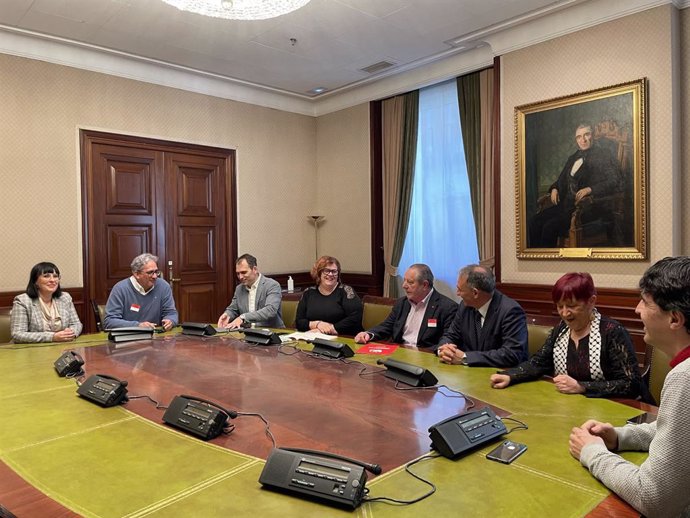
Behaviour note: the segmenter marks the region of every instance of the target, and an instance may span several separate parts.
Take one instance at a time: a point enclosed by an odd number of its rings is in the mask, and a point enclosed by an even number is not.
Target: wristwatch
[[[469,366],[468,365],[467,355],[465,353],[463,357],[461,360],[460,364],[465,366]]]

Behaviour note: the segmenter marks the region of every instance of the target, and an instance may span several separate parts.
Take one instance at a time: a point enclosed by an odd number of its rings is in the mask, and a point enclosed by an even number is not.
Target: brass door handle
[[[171,277],[170,282],[178,282],[182,280],[181,278],[172,278]]]

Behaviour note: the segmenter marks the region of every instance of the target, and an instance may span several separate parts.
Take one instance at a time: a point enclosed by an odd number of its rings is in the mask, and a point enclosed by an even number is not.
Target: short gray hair
[[[459,277],[467,276],[467,283],[470,288],[475,288],[486,293],[491,294],[495,291],[495,278],[491,269],[485,267],[477,264],[471,264],[462,268],[459,273]]]
[[[434,278],[433,274],[429,266],[425,264],[421,263],[411,264],[408,269],[414,269],[416,272],[416,276],[417,280],[421,283],[428,280],[429,287],[433,289]]]
[[[141,271],[145,264],[151,261],[155,262],[157,264],[159,259],[158,257],[149,253],[143,253],[133,259],[131,263],[131,271],[134,273]]]

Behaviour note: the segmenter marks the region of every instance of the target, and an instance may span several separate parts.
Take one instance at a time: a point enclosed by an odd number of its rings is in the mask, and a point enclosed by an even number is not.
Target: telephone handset
[[[181,395],[174,398],[171,402],[163,417],[165,423],[198,436],[205,440],[210,440],[220,435],[229,419],[237,418],[237,412],[225,409],[216,403],[204,399],[186,395]]]
[[[274,448],[269,455],[259,480],[261,484],[271,489],[289,493],[297,493],[353,509],[359,506],[364,496],[367,477],[365,469],[377,475],[381,473],[381,467],[376,464],[370,464],[327,452],[300,449]]]
[[[97,374],[91,376],[79,386],[77,392],[80,396],[90,400],[104,407],[114,406],[127,401],[127,381],[121,380],[114,377],[102,374]]]

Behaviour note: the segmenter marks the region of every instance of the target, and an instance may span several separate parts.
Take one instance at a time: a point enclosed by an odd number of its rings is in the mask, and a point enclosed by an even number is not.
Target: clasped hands
[[[318,331],[319,332],[330,335],[336,335],[338,334],[333,324],[327,322],[321,321],[310,321],[309,324],[310,330]]]
[[[65,328],[64,330],[58,331],[53,334],[53,342],[64,342],[71,341],[76,339],[76,335],[74,331],[70,328]]]
[[[579,460],[581,454],[582,448],[588,444],[592,444],[596,443],[603,444],[608,450],[613,451],[618,448],[618,436],[613,426],[609,423],[604,423],[594,420],[589,420],[579,427],[574,427],[571,431],[569,439],[569,450],[572,456]]]
[[[461,364],[466,355],[465,355],[464,351],[460,350],[455,344],[449,343],[441,344],[437,350],[437,354],[441,362],[449,364]]]

